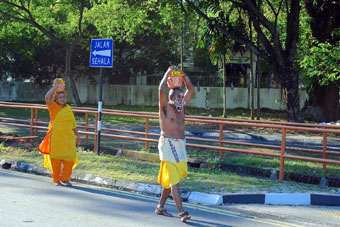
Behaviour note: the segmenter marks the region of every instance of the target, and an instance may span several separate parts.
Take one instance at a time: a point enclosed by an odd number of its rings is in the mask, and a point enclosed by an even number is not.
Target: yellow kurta
[[[73,129],[77,127],[75,119],[72,110],[68,104],[63,108],[54,102],[48,106],[50,114],[50,119],[51,117],[49,128],[50,132],[49,145],[49,151],[47,151],[48,155],[44,155],[44,168],[50,169],[51,165],[50,158],[62,160],[72,161],[74,162],[73,169],[78,165],[78,159],[76,151],[76,136]],[[46,136],[44,140],[47,140]]]

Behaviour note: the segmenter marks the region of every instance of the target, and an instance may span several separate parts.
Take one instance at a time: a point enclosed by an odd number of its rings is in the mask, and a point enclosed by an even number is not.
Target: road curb
[[[221,195],[216,194],[212,194],[204,193],[194,191],[192,192],[191,192],[189,197],[188,200],[189,203],[197,204],[210,205],[220,205],[223,203],[223,199]]]
[[[265,204],[272,205],[311,205],[311,198],[310,193],[269,193],[265,195]]]
[[[340,195],[331,194],[315,193],[261,193],[257,194],[239,194],[223,195],[223,204],[256,204],[277,205],[312,205],[335,206],[340,206]]]
[[[250,204],[254,203],[258,204],[277,205],[313,205],[336,206],[340,206],[340,195],[316,193],[256,193],[238,194],[238,193],[226,195],[212,194],[193,191],[181,191],[181,196],[184,201],[195,204],[211,205],[232,204]],[[90,174],[86,174],[74,171],[70,180],[77,182],[104,187],[127,191],[134,191],[138,193],[142,193],[159,197],[161,194],[162,187],[159,185],[155,185],[117,179]],[[31,173],[41,175],[49,176],[50,172],[43,167],[23,162],[5,159],[1,159],[0,161],[0,165],[3,169],[6,165],[6,169],[10,169],[22,172]]]

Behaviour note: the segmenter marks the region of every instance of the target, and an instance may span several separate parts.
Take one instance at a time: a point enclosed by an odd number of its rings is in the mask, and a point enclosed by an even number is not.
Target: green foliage
[[[272,71],[273,70],[271,65],[268,63],[269,62],[263,59],[259,59],[258,62],[258,66],[257,70],[260,74],[266,72]]]
[[[125,42],[116,42],[114,49],[114,67],[111,75],[107,73],[109,81],[113,80],[117,77],[125,77],[129,75],[134,75],[140,72],[151,75],[161,71],[162,72],[171,64],[178,64],[179,60],[179,56],[176,39],[171,37],[170,31],[164,31],[164,35],[159,35],[147,29],[144,34],[136,35],[133,40],[132,44]]]
[[[148,16],[148,12],[152,5],[153,1],[143,1],[132,3],[128,1],[117,0],[109,0],[104,3],[100,4],[94,4],[92,8],[85,11],[86,21],[88,23],[92,23],[95,27],[97,31],[100,38],[114,37],[119,42],[124,41],[132,43],[136,34],[142,34],[145,30],[149,28],[151,22]]]
[[[186,26],[186,18],[187,20],[190,15],[186,15],[182,10],[180,6],[177,2],[173,1],[165,1],[160,3],[159,8],[159,12],[161,23],[169,26],[171,30],[172,30],[176,33],[180,34],[182,31]],[[155,21],[154,21],[154,22],[158,23]]]
[[[87,1],[54,1],[50,0],[24,1],[5,1],[0,2],[0,10],[6,25],[1,27],[1,32],[0,37],[5,41],[10,40],[10,45],[6,47],[6,43],[0,43],[1,47],[5,47],[5,51],[3,53],[4,59],[8,59],[9,67],[2,70],[7,74],[17,80],[29,79],[38,83],[47,82],[64,72],[65,68],[65,50],[73,48],[81,37],[82,27],[85,25],[81,19],[83,15],[81,14],[83,7],[82,3]]]
[[[308,49],[308,51],[300,62],[302,69],[304,69],[304,78],[307,83],[317,82],[322,86],[327,85],[331,82],[334,82],[340,80],[340,41],[336,45],[332,45],[327,42],[323,43],[318,42],[317,40],[313,39],[312,42],[312,47]]]
[[[73,51],[72,64],[76,66],[72,70],[91,77],[93,69],[78,66],[88,65],[89,45],[91,38],[113,38],[115,42],[114,49],[115,69],[105,74],[110,80],[115,78],[111,75],[124,77],[141,72],[151,75],[167,68],[169,64],[178,64],[179,60],[178,45],[178,31],[174,32],[172,28],[177,29],[179,24],[183,24],[183,19],[161,18],[173,7],[177,7],[179,14],[184,15],[177,4],[162,4],[155,0],[141,1],[84,1],[84,11],[82,23],[79,24],[80,1],[68,1],[64,0],[54,1],[50,0],[46,1],[41,0],[37,1],[14,2],[29,8],[36,22],[61,41],[70,44],[76,41],[81,29],[83,33]],[[0,29],[0,69],[3,80],[10,76],[16,80],[28,79],[39,84],[47,83],[64,72],[65,56],[65,49],[48,38],[40,31],[30,24],[16,21],[0,15],[1,24]],[[0,2],[1,10],[14,15],[18,15],[23,19],[29,19],[27,13],[15,14],[19,11]]]
[[[204,70],[206,72],[216,72],[216,67],[211,63],[210,58],[210,54],[208,49],[204,48],[196,48],[194,51],[194,60],[193,58],[194,64],[195,66],[200,68]]]
[[[31,67],[34,57],[37,53],[37,41],[40,40],[41,36],[37,31],[31,28],[25,24],[15,21],[10,21],[3,18],[0,28],[0,49],[1,47],[0,56],[0,67],[1,79],[6,80],[10,76],[19,80],[31,77],[34,73],[34,69]],[[41,46],[46,41],[42,39]],[[11,72],[11,75],[10,75],[6,72]]]
[[[54,43],[49,40],[35,29],[26,24],[25,24],[14,21],[0,28],[0,47],[2,51],[0,53],[0,65],[1,79],[5,80],[10,77],[14,80],[21,81],[28,79],[38,84],[45,83],[49,83],[53,78],[57,77],[59,73],[63,71],[65,62],[64,57],[64,50]],[[73,62],[78,63],[76,58]]]
[[[212,42],[209,48],[210,58],[211,61],[213,65],[217,65],[220,67],[222,67],[223,61],[222,62],[223,56],[224,55],[226,60],[227,59],[229,58],[227,51],[226,40],[224,36],[220,35],[221,36],[214,37],[212,40]]]
[[[314,84],[318,84],[322,86],[325,86],[340,80],[340,48],[339,31],[338,24],[332,22],[334,17],[332,14],[336,15],[338,11],[336,9],[334,4],[330,1],[325,2],[324,9],[319,7],[319,6],[323,5],[323,1],[315,1],[305,0],[305,7],[302,7],[300,19],[300,27],[299,54],[299,58],[296,65],[300,66],[302,78],[308,89]],[[328,12],[330,17],[324,17]]]
[[[61,38],[67,40],[71,40],[78,31],[78,22],[80,5],[80,1],[67,1],[38,0],[34,1],[8,1],[15,3],[20,7],[15,7],[11,6],[7,3],[1,3],[1,8],[7,13],[15,16],[21,19],[26,20],[33,20],[48,31],[54,34],[57,38]],[[31,27],[34,27],[35,25],[30,24]],[[25,6],[26,10],[23,9]]]

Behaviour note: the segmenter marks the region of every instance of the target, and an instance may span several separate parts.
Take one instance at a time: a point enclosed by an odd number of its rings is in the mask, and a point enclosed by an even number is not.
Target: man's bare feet
[[[191,218],[191,217],[188,212],[184,211],[182,213],[181,211],[178,215],[180,218],[181,216],[181,221],[184,222],[185,222]]]
[[[157,206],[155,210],[155,213],[159,215],[162,215],[168,217],[173,217],[173,215],[167,212],[168,211],[164,208],[160,208],[162,207]]]

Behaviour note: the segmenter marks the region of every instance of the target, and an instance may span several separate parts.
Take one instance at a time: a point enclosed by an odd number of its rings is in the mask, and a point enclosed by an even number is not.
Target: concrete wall
[[[41,87],[38,86],[30,83],[18,82],[6,82],[0,81],[0,100],[3,101],[9,101],[30,102],[44,102],[44,99],[45,95],[49,88],[45,86]]]
[[[103,105],[119,105],[154,106],[158,106],[158,86],[132,85],[113,85],[104,83],[103,88]],[[0,82],[0,101],[36,102],[44,102],[44,97],[50,86],[39,87],[30,83],[18,82]],[[192,107],[207,108],[211,109],[223,107],[223,103],[222,88],[216,87],[195,87],[195,92],[192,100],[188,105]],[[250,103],[247,88],[232,88],[228,87],[226,92],[227,94],[227,109],[242,108],[249,108]],[[260,98],[262,108],[267,108],[275,110],[285,110],[285,102],[281,100],[280,90],[273,88],[262,88]],[[84,80],[79,80],[76,82],[81,102],[89,104],[96,104],[98,99],[99,89],[99,85],[91,84]],[[300,91],[300,107],[302,108],[307,98],[307,95],[305,91]],[[255,93],[255,109],[257,106],[256,99],[257,101],[256,92]],[[71,97],[67,97],[70,103],[72,101]],[[69,90],[68,92],[69,96],[71,93]]]

